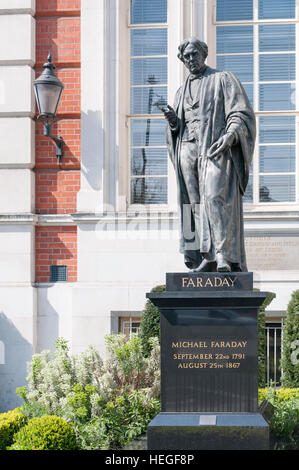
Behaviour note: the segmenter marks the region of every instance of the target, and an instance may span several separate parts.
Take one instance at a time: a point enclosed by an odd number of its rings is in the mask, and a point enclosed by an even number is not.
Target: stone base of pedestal
[[[215,414],[201,413],[159,413],[151,422],[148,427],[148,450],[269,450],[269,426],[260,413],[219,413]]]

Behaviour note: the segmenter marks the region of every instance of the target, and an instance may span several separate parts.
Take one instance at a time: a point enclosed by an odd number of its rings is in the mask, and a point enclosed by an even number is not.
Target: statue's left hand
[[[234,139],[234,134],[230,133],[227,133],[222,136],[210,147],[209,152],[208,158],[212,159],[219,156],[226,151],[233,145]]]

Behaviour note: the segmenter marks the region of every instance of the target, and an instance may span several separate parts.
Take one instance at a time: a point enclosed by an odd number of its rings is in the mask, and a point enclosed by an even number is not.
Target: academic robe
[[[184,129],[184,111],[183,106],[185,90],[188,84],[189,76],[176,94],[173,106],[178,118],[178,125],[175,132],[167,125],[167,142],[169,154],[175,169],[178,188],[178,210],[180,222],[180,252],[184,254],[186,265],[190,268],[196,268],[200,263],[203,256],[210,259],[215,259],[216,252],[221,252],[227,261],[240,267],[242,271],[247,271],[245,254],[242,200],[248,182],[250,166],[252,159],[256,134],[255,117],[247,96],[239,80],[230,72],[214,70],[207,66],[203,72],[193,104],[198,111],[199,124],[198,129],[199,183],[200,202],[196,218],[193,210],[189,210],[190,204],[186,187],[180,168],[180,150]],[[227,132],[232,132],[236,137],[236,143],[227,151],[214,159],[208,158],[209,149],[219,138]],[[190,238],[189,231],[189,224],[194,235]]]

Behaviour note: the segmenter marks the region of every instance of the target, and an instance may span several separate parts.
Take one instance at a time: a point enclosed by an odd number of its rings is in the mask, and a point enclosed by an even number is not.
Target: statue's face
[[[183,59],[184,63],[190,72],[194,74],[199,73],[203,66],[205,61],[205,58],[203,52],[194,45],[191,42],[185,49],[183,53]]]

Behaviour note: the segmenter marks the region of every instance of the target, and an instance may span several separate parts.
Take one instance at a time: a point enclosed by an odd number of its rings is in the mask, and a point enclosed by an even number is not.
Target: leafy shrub
[[[69,349],[66,341],[62,339],[57,339],[55,349],[53,354],[46,350],[38,354],[33,355],[32,360],[28,366],[28,387],[23,387],[17,391],[24,401],[24,406],[29,416],[40,416],[40,414],[53,414],[63,416],[68,406],[68,396],[73,393],[73,388],[77,383],[83,387],[87,385],[97,384],[102,372],[103,362],[95,348],[91,346],[86,351],[76,357],[69,354]]]
[[[299,433],[299,388],[293,389],[284,389],[264,388],[259,390],[259,401],[268,400],[273,405],[275,410],[270,425],[270,430],[275,436],[291,437],[294,435]]]
[[[16,432],[20,430],[20,428],[26,424],[27,420],[26,416],[22,412],[21,408],[16,408],[16,409],[0,414],[0,450],[4,450],[13,443],[13,436]]]
[[[159,343],[157,338],[151,338],[149,342],[151,349],[149,357],[145,358],[143,354],[142,341],[139,336],[133,336],[128,342],[124,334],[106,336],[106,345],[108,358],[105,364],[106,372],[102,379],[102,391],[104,391],[104,383],[110,383],[114,389],[125,389],[127,392],[140,389],[146,389],[150,397],[158,397],[160,394],[160,352]],[[108,400],[110,399],[106,392]]]
[[[293,399],[299,399],[299,388],[282,388],[278,389],[270,388],[259,388],[258,393],[258,398],[260,403],[266,399],[269,399],[269,396],[274,401],[278,403],[285,401],[287,401]]]
[[[149,356],[151,349],[151,345],[150,338],[155,337],[159,339],[160,335],[160,316],[159,309],[149,300],[147,300],[145,308],[143,311],[142,318],[140,326],[139,335],[142,342],[143,352],[145,356]],[[150,291],[152,292],[165,292],[165,285],[160,285],[162,286],[157,286]]]
[[[145,432],[148,424],[160,410],[160,400],[153,398],[149,398],[143,390],[135,391],[129,393],[123,392],[122,396],[118,396],[106,403],[102,402],[100,417],[93,419],[78,429],[78,438],[81,449],[98,449],[121,448],[138,436]]]
[[[284,387],[299,387],[299,290],[293,291],[293,293],[287,309],[287,316],[284,322],[283,329],[283,336],[282,359],[281,364],[283,372],[282,377],[282,383]]]
[[[10,448],[10,450],[75,450],[77,447],[75,433],[72,425],[68,423],[60,417],[56,416],[46,416],[31,419],[26,426],[22,428],[15,436],[13,445]]]
[[[31,418],[43,414],[60,416],[68,422],[73,423],[78,445],[84,449],[107,449],[110,445],[118,447],[145,430],[148,423],[156,413],[159,405],[160,385],[160,354],[158,338],[152,338],[149,342],[151,349],[150,357],[144,358],[141,340],[138,336],[134,336],[128,341],[124,334],[106,336],[107,360],[103,362],[95,349],[91,347],[85,352],[77,356],[70,356],[67,343],[62,340],[57,341],[55,353],[51,355],[48,350],[34,356],[29,366],[28,381],[28,387],[18,388],[18,394],[24,399],[23,409],[27,416]]]
[[[103,419],[106,426],[106,432],[109,437],[111,448],[123,447],[129,442],[146,431],[147,425],[160,410],[160,401],[156,399],[149,399],[143,391],[134,391],[131,393],[116,397],[113,401],[108,402],[103,409]]]

